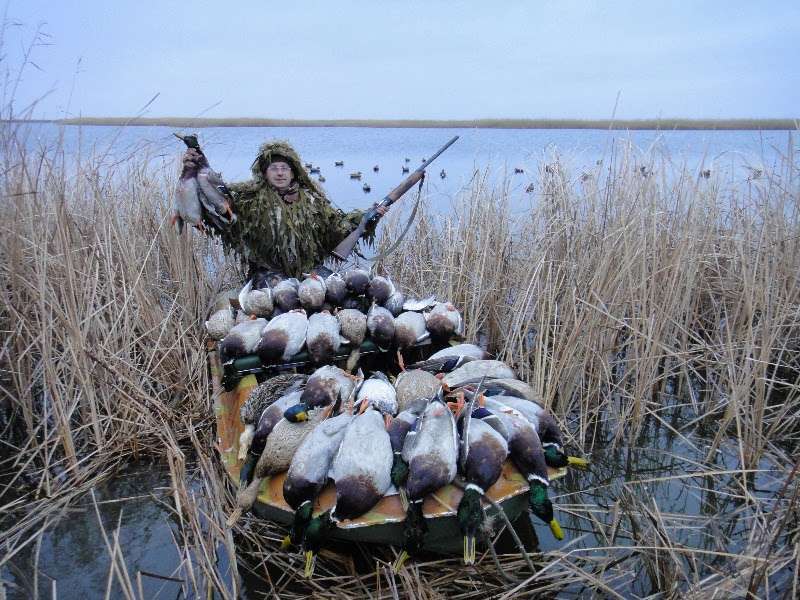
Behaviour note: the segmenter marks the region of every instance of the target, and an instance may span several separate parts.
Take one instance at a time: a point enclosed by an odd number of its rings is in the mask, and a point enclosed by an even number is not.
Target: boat
[[[263,365],[257,355],[245,356],[222,365],[215,341],[208,341],[206,346],[212,383],[217,430],[217,447],[224,467],[233,484],[237,486],[243,461],[238,460],[239,438],[244,428],[239,416],[241,407],[254,387],[269,377],[281,372],[291,371],[310,373],[314,368],[307,353],[302,351],[283,364]],[[398,494],[386,496],[370,511],[355,519],[341,521],[331,537],[342,541],[361,542],[399,546],[403,545],[403,524],[406,514]],[[429,529],[425,539],[425,549],[436,553],[455,554],[462,552],[463,542],[456,516],[456,512],[463,490],[451,483],[424,499],[423,510]],[[500,478],[485,494],[500,505],[512,523],[518,520],[525,527],[529,527],[525,518],[528,505],[529,484],[508,459]],[[283,483],[287,473],[281,473],[264,481],[252,510],[258,517],[284,525],[291,525],[295,513],[283,498]],[[370,341],[365,339],[358,364],[366,370],[386,369],[386,364],[395,354],[382,352]],[[315,501],[314,514],[319,514],[331,508],[336,500],[335,486],[330,482]],[[408,361],[424,360],[439,348],[427,339],[406,351]],[[214,309],[218,310],[235,298],[235,291],[222,295]],[[349,350],[335,356],[333,362],[342,367],[347,361]],[[550,480],[564,476],[566,469],[549,469]],[[488,503],[485,510],[490,517],[498,512]]]

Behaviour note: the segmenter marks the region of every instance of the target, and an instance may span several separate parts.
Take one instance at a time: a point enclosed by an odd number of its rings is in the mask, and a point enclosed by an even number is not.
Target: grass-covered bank
[[[554,500],[569,537],[564,544],[533,555],[535,573],[517,553],[481,556],[476,569],[464,569],[458,557],[428,557],[395,576],[389,571],[392,549],[366,546],[335,546],[322,554],[314,581],[303,581],[298,556],[278,551],[282,529],[247,517],[233,533],[223,525],[233,499],[216,457],[213,416],[201,325],[215,292],[241,280],[215,247],[194,233],[179,239],[167,224],[176,164],[163,172],[142,158],[108,168],[91,155],[74,160],[53,149],[34,154],[23,152],[24,124],[0,125],[0,282],[0,372],[0,541],[0,578],[11,565],[33,578],[42,533],[91,500],[91,487],[134,461],[165,460],[171,474],[170,504],[175,515],[176,547],[185,559],[173,574],[188,596],[237,597],[244,575],[249,588],[286,597],[508,597],[561,592],[565,596],[793,597],[798,592],[798,478],[795,469],[800,431],[797,375],[800,356],[800,220],[797,165],[789,158],[782,169],[736,185],[672,171],[668,164],[651,164],[644,173],[623,155],[612,155],[596,172],[571,175],[554,162],[542,167],[529,210],[513,212],[506,188],[487,186],[480,174],[448,215],[423,214],[401,247],[380,265],[405,289],[453,298],[465,312],[468,336],[480,338],[530,380],[563,423],[574,450],[594,457],[592,473],[555,486]],[[139,598],[138,574],[111,531],[105,531],[109,587],[113,596]],[[387,245],[400,220],[387,224],[380,246]],[[49,595],[51,582],[39,572],[38,590]],[[669,493],[692,499],[685,506],[675,504]]]
[[[733,119],[691,119],[673,118],[651,119],[493,119],[489,118],[460,120],[445,119],[441,120],[417,119],[287,119],[251,118],[128,117],[80,117],[59,120],[53,122],[66,125],[151,126],[168,126],[190,128],[217,127],[362,127],[385,128],[472,128],[517,129],[570,129],[637,130],[796,130],[800,121],[796,118],[774,119],[745,118]]]

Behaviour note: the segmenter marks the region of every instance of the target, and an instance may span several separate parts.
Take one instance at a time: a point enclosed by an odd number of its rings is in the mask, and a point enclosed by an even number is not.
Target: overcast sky
[[[610,118],[619,93],[618,117],[796,117],[800,111],[800,0],[773,2],[734,1],[590,2],[545,1],[493,2],[420,1],[231,2],[229,8],[218,2],[181,1],[9,0],[2,66],[15,70],[38,25],[50,45],[33,48],[31,57],[38,67],[27,69],[15,94],[17,108],[49,91],[38,107],[36,117],[135,115],[157,93],[145,116],[239,116],[281,118]]]

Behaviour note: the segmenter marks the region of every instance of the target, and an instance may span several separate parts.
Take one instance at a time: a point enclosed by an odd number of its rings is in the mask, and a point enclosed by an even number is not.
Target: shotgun
[[[451,146],[460,136],[454,136],[430,158],[424,162],[402,182],[384,197],[381,202],[367,210],[356,228],[331,251],[331,255],[342,262],[350,255],[358,241],[363,235],[367,227],[371,222],[379,220],[381,216],[376,209],[380,207],[389,207],[402,197],[408,190],[420,181],[424,174],[425,169],[441,154]]]

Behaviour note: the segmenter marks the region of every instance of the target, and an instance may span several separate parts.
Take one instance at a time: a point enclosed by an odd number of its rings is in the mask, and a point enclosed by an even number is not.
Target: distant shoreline
[[[357,127],[380,128],[475,128],[498,129],[572,129],[657,130],[794,130],[800,127],[800,119],[681,119],[675,118],[653,119],[605,119],[595,120],[573,119],[495,119],[449,120],[357,119],[277,119],[255,118],[202,118],[168,117],[129,118],[115,117],[82,117],[60,120],[33,120],[29,122],[69,125],[113,126],[167,126],[187,128],[224,127]]]

